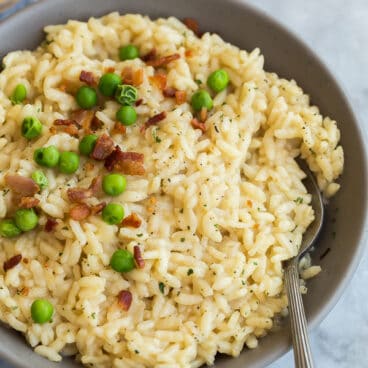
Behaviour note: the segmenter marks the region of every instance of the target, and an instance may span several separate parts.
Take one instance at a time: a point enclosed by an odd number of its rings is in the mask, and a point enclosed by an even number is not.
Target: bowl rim
[[[271,28],[275,28],[286,34],[290,38],[304,49],[318,65],[322,71],[334,84],[334,88],[338,90],[346,105],[346,109],[351,116],[358,133],[358,142],[362,150],[362,165],[364,169],[363,181],[367,184],[365,188],[368,188],[368,135],[366,138],[363,128],[361,113],[351,106],[351,98],[345,86],[341,79],[331,72],[325,61],[323,61],[306,41],[298,35],[285,24],[279,21],[262,9],[243,0],[223,0],[226,4],[242,7],[262,20],[270,24]],[[358,268],[367,247],[368,233],[368,191],[365,191],[363,200],[364,204],[364,216],[359,236],[353,254],[351,262],[347,265],[347,269],[341,281],[334,290],[332,295],[319,309],[312,318],[308,318],[308,330],[312,331],[323,321],[336,305],[343,295],[345,290],[352,280],[355,273]],[[22,15],[42,7],[46,2],[52,2],[52,0],[37,0],[39,1],[28,4],[0,21],[0,32],[1,26]],[[291,340],[288,345],[271,354],[265,362],[265,367],[279,359],[287,353],[292,350]],[[25,368],[26,366],[19,362],[15,356],[0,348],[0,357],[13,365],[14,368]]]

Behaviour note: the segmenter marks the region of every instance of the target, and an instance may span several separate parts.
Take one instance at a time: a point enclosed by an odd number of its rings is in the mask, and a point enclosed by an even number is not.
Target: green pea
[[[51,146],[40,148],[35,150],[34,155],[34,159],[36,163],[42,166],[49,167],[49,168],[54,167],[58,164],[59,160],[60,154],[58,150],[55,146],[51,145]]]
[[[139,57],[139,51],[137,47],[131,44],[124,46],[119,49],[119,59],[123,61],[125,60],[129,60],[134,59]]]
[[[14,220],[12,219],[5,219],[0,221],[0,236],[4,237],[9,238],[15,237],[21,234],[21,230],[17,227]]]
[[[95,146],[98,136],[93,134],[90,134],[83,137],[79,144],[79,152],[82,154],[87,156],[91,154]]]
[[[119,174],[107,174],[103,179],[102,185],[104,192],[108,195],[113,196],[117,196],[125,191],[126,187],[126,179],[123,175]]]
[[[36,138],[41,135],[42,129],[42,123],[35,117],[30,117],[30,116],[23,119],[21,131],[23,136],[28,139],[30,140]]]
[[[117,86],[121,84],[122,80],[120,76],[114,73],[105,73],[100,79],[98,87],[100,92],[105,96],[109,97],[113,96],[116,90]]]
[[[95,89],[91,87],[85,86],[83,86],[78,89],[76,96],[76,100],[78,105],[83,109],[90,109],[94,107],[97,103],[97,94]]]
[[[26,88],[24,84],[18,84],[15,88],[10,99],[13,105],[22,103],[26,98],[27,96],[27,92]]]
[[[138,97],[138,93],[137,89],[133,86],[124,84],[120,85],[118,85],[118,86],[115,93],[115,98],[120,104],[125,105],[132,105],[136,102]]]
[[[48,186],[48,180],[46,176],[42,171],[38,170],[34,172],[33,172],[31,176],[31,177],[33,180],[40,188],[42,190]]]
[[[111,225],[117,224],[121,222],[123,220],[124,216],[124,208],[120,204],[112,203],[108,203],[104,208],[102,212],[102,217],[105,222]]]
[[[37,299],[32,303],[31,308],[31,316],[34,322],[40,324],[42,324],[50,321],[52,318],[54,312],[54,308],[52,304],[47,300],[43,299]]]
[[[71,174],[77,171],[79,167],[80,158],[79,157],[77,153],[67,151],[66,152],[62,152],[60,155],[58,166],[61,173],[67,174]]]
[[[129,126],[135,123],[137,119],[137,115],[136,111],[133,107],[129,106],[124,106],[120,107],[116,114],[116,119],[124,125]]]
[[[215,92],[220,92],[226,88],[229,83],[229,76],[227,72],[223,69],[219,69],[210,74],[210,75],[207,80],[207,84],[209,88],[210,88]]]
[[[115,271],[120,272],[128,272],[134,269],[135,265],[134,261],[134,257],[132,253],[127,250],[120,249],[116,251],[115,251],[112,256],[110,261],[110,265]]]
[[[18,228],[23,231],[29,231],[35,228],[38,224],[38,220],[39,220],[37,215],[33,209],[19,209],[15,212],[14,217],[15,223]]]
[[[199,90],[193,94],[191,100],[191,104],[194,110],[199,112],[202,108],[206,108],[207,110],[211,110],[213,106],[213,102],[211,97],[207,91],[203,90]]]

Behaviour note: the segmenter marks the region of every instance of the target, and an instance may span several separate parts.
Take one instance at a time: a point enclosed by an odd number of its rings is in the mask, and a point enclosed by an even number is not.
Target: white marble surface
[[[368,72],[368,0],[246,0],[251,4],[276,18],[294,32],[311,46],[338,78],[347,92],[355,110],[365,128],[365,136],[368,137]],[[317,368],[368,368],[368,362],[367,350],[368,336],[368,253],[367,250],[357,272],[345,293],[333,310],[317,329],[311,335],[311,342]],[[293,368],[293,357],[291,352],[267,368]]]
[[[368,77],[368,0],[249,0],[245,0],[274,17],[293,31],[308,44],[314,48],[317,53],[340,80],[348,93],[354,108],[361,118],[361,122],[366,129],[366,139],[368,135]],[[368,357],[366,352],[368,340],[368,250],[363,259],[357,272],[345,293],[334,309],[316,330],[311,335],[311,342],[317,368],[368,368]],[[290,368],[294,366],[292,353],[289,353],[267,368]],[[0,361],[0,367],[5,367]]]

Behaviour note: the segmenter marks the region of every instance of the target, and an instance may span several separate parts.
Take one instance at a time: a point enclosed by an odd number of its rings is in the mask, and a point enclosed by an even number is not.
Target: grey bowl
[[[304,299],[307,316],[311,329],[319,324],[336,303],[351,279],[361,257],[367,230],[367,157],[359,126],[345,95],[334,78],[309,48],[273,20],[240,1],[234,0],[187,0],[183,1],[161,0],[49,0],[40,2],[22,11],[0,24],[1,56],[12,50],[21,49],[31,49],[37,46],[43,38],[42,27],[48,24],[64,22],[70,18],[85,20],[91,16],[99,16],[111,11],[143,13],[155,17],[173,15],[180,18],[193,17],[199,21],[201,29],[219,33],[225,40],[249,50],[259,46],[265,55],[266,69],[277,72],[280,76],[295,79],[312,98],[312,102],[320,107],[323,114],[330,116],[338,121],[341,132],[346,161],[344,174],[341,179],[342,189],[328,205],[326,222],[316,250],[313,254],[314,261],[322,266],[323,272],[316,278],[309,281],[309,291]],[[216,361],[216,367],[238,368],[242,367],[263,368],[290,349],[290,337],[288,325],[261,340],[259,348],[254,350],[246,350],[236,359],[221,357]],[[60,368],[81,367],[73,361],[66,359],[60,364],[51,363],[35,354],[26,344],[22,336],[0,325],[0,355],[17,367]],[[329,253],[320,259],[329,247]]]

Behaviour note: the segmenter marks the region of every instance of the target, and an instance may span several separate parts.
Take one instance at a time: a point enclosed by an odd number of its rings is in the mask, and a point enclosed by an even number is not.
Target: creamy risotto
[[[34,51],[14,51],[4,58],[0,81],[0,246],[0,319],[24,335],[35,351],[53,361],[60,361],[63,355],[74,355],[84,365],[96,367],[195,367],[213,363],[217,352],[238,356],[244,346],[256,349],[259,339],[272,329],[275,316],[287,313],[282,262],[296,255],[304,232],[314,218],[311,199],[302,182],[305,175],[294,159],[299,156],[306,160],[326,198],[334,195],[340,187],[335,181],[343,170],[343,149],[338,145],[340,134],[335,121],[323,116],[295,82],[283,79],[263,69],[264,60],[258,49],[249,52],[225,42],[217,34],[198,35],[197,23],[189,19],[182,22],[175,18],[152,20],[144,16],[113,13],[101,18],[46,27],[46,40]],[[321,269],[303,260],[302,278],[314,277]]]

